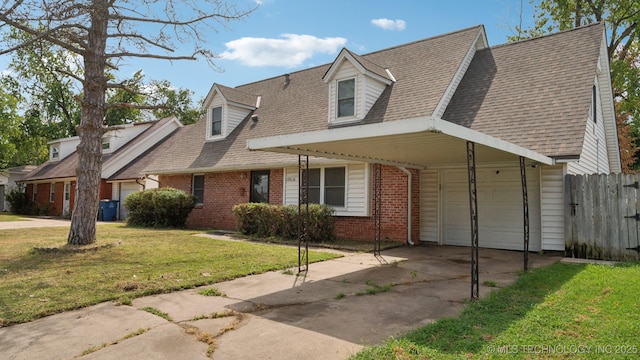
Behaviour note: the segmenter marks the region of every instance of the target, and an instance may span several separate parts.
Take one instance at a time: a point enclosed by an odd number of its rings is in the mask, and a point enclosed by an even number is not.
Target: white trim
[[[173,115],[172,119],[168,121],[160,127],[137,142],[127,149],[119,153],[103,164],[102,171],[102,178],[108,178],[112,176],[121,169],[167,136],[173,131],[183,126],[181,122]],[[123,147],[135,139],[135,137],[122,145]],[[174,129],[167,129],[173,125],[175,125]]]
[[[336,58],[332,63],[331,67],[327,71],[323,77],[323,82],[328,83],[333,79],[340,67],[342,67],[342,62],[346,60],[350,62],[358,71],[360,73],[366,75],[386,84],[389,85],[396,81],[388,69],[385,69],[386,73],[390,76],[391,80],[383,77],[375,73],[368,70],[358,61],[354,58],[346,48],[343,48]]]
[[[343,128],[338,128],[259,138],[247,140],[246,145],[247,149],[291,153],[314,154],[313,148],[305,150],[297,147],[307,144],[358,139],[425,132],[439,133],[485,146],[528,158],[550,166],[554,163],[552,158],[514,144],[435,117],[422,117],[411,119],[385,122],[376,124],[359,125]],[[326,154],[332,157],[364,161],[362,156],[346,154]],[[374,159],[378,162],[394,163],[394,165],[401,164],[401,160],[387,159]],[[417,168],[423,167],[417,164],[404,164],[408,167]]]
[[[483,38],[484,32],[481,28],[461,62],[457,70],[440,100],[433,112],[431,116],[441,117],[444,113],[449,103],[468,68],[478,48],[477,44],[480,39]]]

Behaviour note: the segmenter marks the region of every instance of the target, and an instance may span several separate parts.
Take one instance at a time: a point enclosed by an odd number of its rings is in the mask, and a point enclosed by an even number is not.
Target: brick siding
[[[232,212],[233,205],[249,202],[250,171],[235,171],[233,172],[218,172],[205,174],[204,196],[204,203],[194,208],[187,220],[187,226],[197,228],[208,228],[224,230],[236,230],[236,219]],[[383,166],[382,179],[382,199],[383,197],[381,232],[382,239],[403,242],[407,241],[407,175],[397,168],[389,166]],[[370,241],[374,240],[374,221],[371,217],[335,217],[337,237],[357,240]],[[415,241],[419,236],[419,171],[411,170],[413,175],[412,188],[412,237]],[[273,204],[283,204],[283,169],[272,169],[270,174],[269,195],[269,201]],[[164,175],[159,178],[159,186],[176,188],[191,194],[192,175]]]

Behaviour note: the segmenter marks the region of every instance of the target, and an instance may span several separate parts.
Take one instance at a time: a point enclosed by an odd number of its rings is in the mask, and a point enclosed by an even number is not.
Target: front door
[[[69,217],[70,215],[70,196],[71,186],[70,182],[65,182],[64,185],[63,207],[63,212],[62,212],[64,217]]]

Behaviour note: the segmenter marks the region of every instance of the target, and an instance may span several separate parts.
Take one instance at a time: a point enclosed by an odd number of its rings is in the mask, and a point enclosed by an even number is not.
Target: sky
[[[490,46],[505,43],[520,21],[521,7],[523,27],[530,27],[533,23],[533,7],[528,0],[295,0],[228,0],[242,10],[257,6],[256,10],[244,19],[231,22],[205,35],[206,47],[221,57],[215,60],[216,69],[204,61],[176,61],[127,59],[119,63],[119,78],[129,78],[138,70],[142,69],[146,80],[168,80],[174,87],[192,89],[196,101],[205,97],[214,83],[232,87],[332,62],[343,47],[361,55],[395,46],[479,25],[484,25]],[[6,55],[4,59],[0,58],[0,69],[6,69]]]

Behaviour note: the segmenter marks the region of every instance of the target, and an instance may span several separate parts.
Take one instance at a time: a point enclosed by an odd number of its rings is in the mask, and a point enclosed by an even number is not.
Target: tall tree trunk
[[[107,79],[104,74],[106,63],[105,54],[107,34],[108,10],[108,2],[104,0],[93,0],[91,16],[91,25],[88,35],[87,49],[84,58],[85,76],[83,86],[84,93],[82,102],[81,119],[78,131],[81,141],[77,148],[79,159],[76,175],[75,203],[71,219],[71,226],[68,238],[68,243],[74,245],[84,245],[96,242],[96,223],[99,205],[99,198],[101,178],[103,121],[105,113],[105,94]]]

